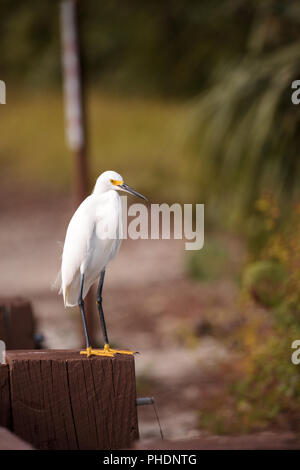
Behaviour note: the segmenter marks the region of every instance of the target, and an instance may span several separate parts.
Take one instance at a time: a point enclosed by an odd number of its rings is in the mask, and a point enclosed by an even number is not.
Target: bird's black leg
[[[104,349],[96,353],[93,349],[93,353],[101,355],[113,357],[116,353],[123,354],[134,354],[134,352],[132,351],[126,350],[112,349],[109,344],[108,338],[105,321],[102,304],[102,292],[104,280],[105,273],[105,269],[101,273],[100,278],[99,285],[97,293],[97,301],[100,318],[101,325],[105,342]]]
[[[106,327],[102,304],[102,293],[104,280],[105,272],[105,268],[101,273],[100,278],[99,285],[97,293],[97,302],[100,319],[101,325],[102,330],[106,346],[107,345],[109,345],[108,337]]]
[[[81,312],[82,320],[84,328],[84,332],[86,343],[86,347],[87,349],[91,347],[89,338],[88,334],[86,321],[84,307],[83,293],[84,279],[84,274],[81,275],[80,286],[80,292],[78,302],[79,307]]]

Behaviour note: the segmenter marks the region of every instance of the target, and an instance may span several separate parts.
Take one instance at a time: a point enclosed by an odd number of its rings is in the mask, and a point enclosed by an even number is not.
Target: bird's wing
[[[89,196],[82,203],[74,214],[69,224],[66,235],[62,258],[62,290],[64,290],[67,286],[71,284],[73,279],[87,255],[88,254],[90,241],[94,230],[95,222],[92,216],[92,210],[93,202]]]

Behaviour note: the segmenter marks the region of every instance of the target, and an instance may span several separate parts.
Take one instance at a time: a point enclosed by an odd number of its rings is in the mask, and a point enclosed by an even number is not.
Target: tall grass
[[[255,54],[251,50],[239,64],[230,64],[217,70],[215,76],[215,82],[196,99],[191,117],[192,141],[197,154],[193,172],[204,195],[218,208],[222,207],[227,217],[239,221],[241,215],[248,215],[255,201],[264,190],[276,188],[276,193],[284,204],[299,198],[300,162],[298,154],[299,142],[300,108],[291,103],[291,83],[298,77],[300,61],[300,41],[294,42],[290,45],[283,45],[269,52]]]

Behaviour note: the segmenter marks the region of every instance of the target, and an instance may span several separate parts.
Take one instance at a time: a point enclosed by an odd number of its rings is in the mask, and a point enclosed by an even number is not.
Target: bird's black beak
[[[124,183],[118,187],[120,187],[120,188],[126,192],[130,193],[143,199],[147,201],[149,200],[144,196],[139,193],[126,184]]]

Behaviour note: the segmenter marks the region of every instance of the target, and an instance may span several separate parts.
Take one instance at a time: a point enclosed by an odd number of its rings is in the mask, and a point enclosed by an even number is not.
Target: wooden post
[[[11,430],[17,435],[39,449],[60,450],[85,449],[109,449],[128,448],[138,436],[138,428],[136,404],[136,392],[134,362],[133,356],[117,355],[113,358],[94,356],[88,358],[79,354],[79,351],[56,350],[46,350],[42,351],[7,351],[6,355],[10,378]]]
[[[0,364],[0,426],[6,427],[10,427],[11,423],[10,397],[9,376],[9,370],[7,364]]]
[[[0,297],[0,340],[4,341],[6,345],[6,349],[32,349],[36,347],[35,338],[35,324],[34,317],[31,305],[29,301],[20,297]]]

